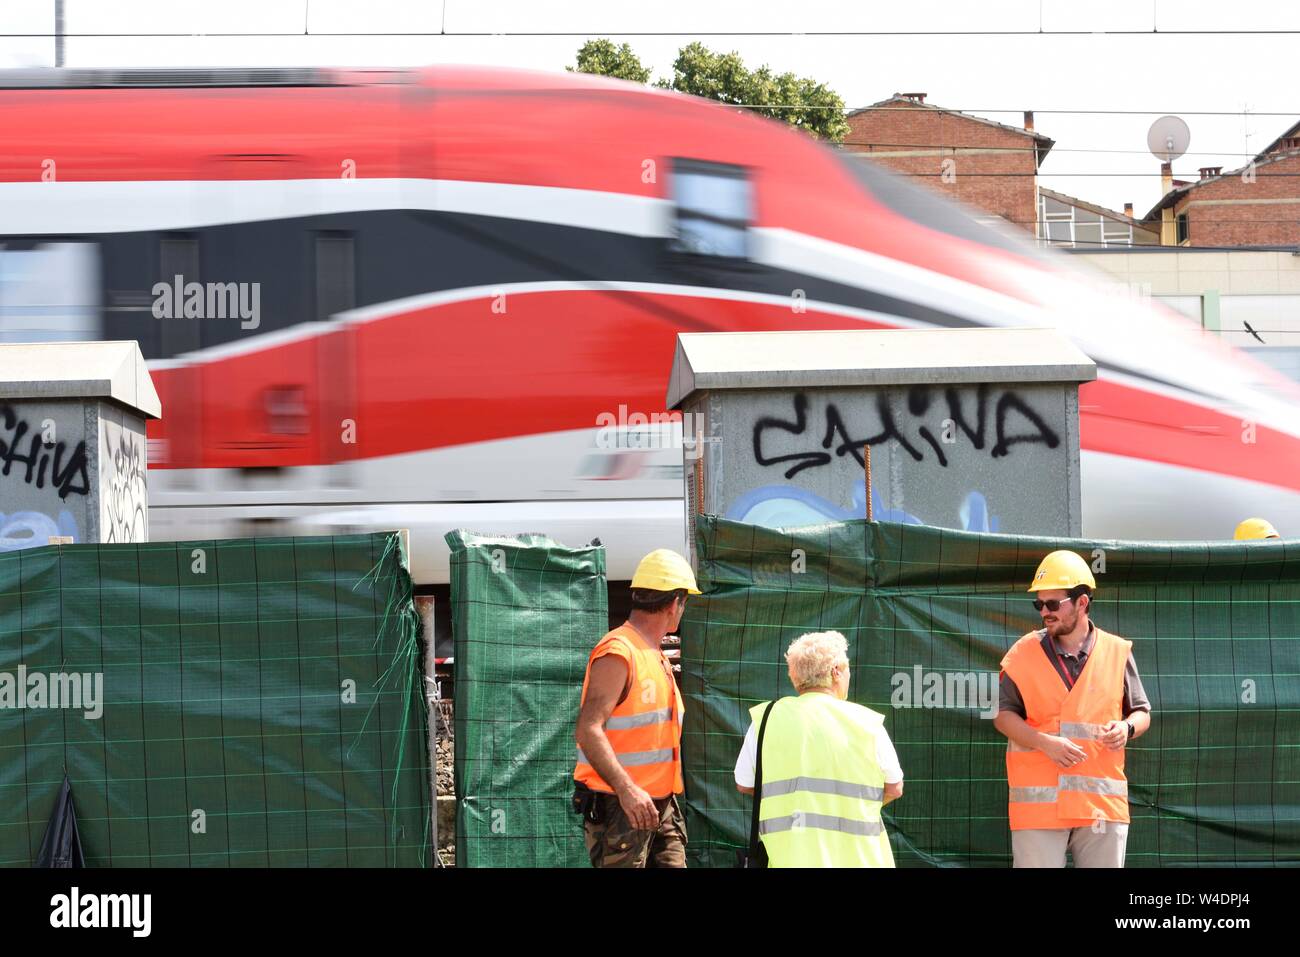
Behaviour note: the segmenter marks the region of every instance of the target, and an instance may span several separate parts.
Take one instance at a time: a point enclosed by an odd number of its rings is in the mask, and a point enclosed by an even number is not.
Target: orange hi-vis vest
[[[1093,825],[1098,820],[1128,824],[1127,782],[1124,773],[1124,749],[1111,750],[1098,740],[1103,725],[1122,718],[1123,681],[1132,643],[1093,626],[1093,646],[1074,686],[1069,688],[1042,647],[1042,630],[1023,635],[1002,659],[1001,668],[1015,683],[1023,698],[1027,724],[1038,731],[1067,738],[1086,751],[1085,761],[1068,768],[1059,768],[1044,752],[1023,747],[1008,739],[1007,761],[1010,830],[1059,829]]]
[[[660,650],[646,648],[633,628],[625,624],[605,635],[589,655],[581,697],[585,704],[592,662],[607,654],[619,655],[628,666],[629,680],[625,697],[613,710],[605,725],[605,733],[619,761],[634,782],[654,798],[664,798],[684,791],[680,757],[680,727],[684,711],[670,664]],[[614,789],[604,781],[578,748],[574,778],[596,791],[614,794]]]

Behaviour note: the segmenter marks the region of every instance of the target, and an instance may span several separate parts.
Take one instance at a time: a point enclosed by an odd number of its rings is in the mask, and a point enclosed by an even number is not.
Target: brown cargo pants
[[[655,830],[640,830],[632,828],[616,795],[597,794],[603,814],[603,822],[599,825],[584,820],[586,844],[593,867],[602,868],[686,868],[685,847],[687,838],[683,816],[676,796],[654,800],[660,816]]]

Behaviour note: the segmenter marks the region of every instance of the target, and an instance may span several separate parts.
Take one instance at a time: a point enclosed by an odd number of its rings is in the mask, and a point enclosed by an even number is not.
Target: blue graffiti
[[[5,552],[46,545],[50,537],[72,537],[75,542],[80,537],[75,519],[70,512],[64,510],[59,513],[57,522],[49,516],[35,511],[16,512],[7,516],[0,512],[0,552]]]
[[[727,519],[770,527],[788,527],[866,518],[865,481],[854,483],[850,508],[843,508],[821,496],[801,488],[782,485],[768,485],[747,491],[738,498],[726,512]],[[986,497],[978,491],[970,491],[957,512],[961,529],[982,532],[998,532],[1000,525],[999,517],[990,514]],[[907,524],[925,524],[922,519],[902,509],[885,508],[878,489],[872,489],[872,516],[878,520]]]

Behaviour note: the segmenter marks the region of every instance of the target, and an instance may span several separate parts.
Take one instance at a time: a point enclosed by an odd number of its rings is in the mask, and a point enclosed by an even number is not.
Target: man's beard
[[[1059,617],[1055,623],[1045,624],[1051,637],[1060,637],[1073,631],[1077,624],[1077,615],[1068,620],[1063,617]]]

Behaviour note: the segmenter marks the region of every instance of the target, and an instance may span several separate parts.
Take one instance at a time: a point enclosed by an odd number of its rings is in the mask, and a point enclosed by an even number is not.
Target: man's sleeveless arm
[[[619,650],[613,648],[590,663],[586,697],[579,715],[576,732],[577,742],[587,760],[606,784],[613,788],[626,815],[634,828],[648,830],[656,826],[659,817],[653,799],[642,789],[636,785],[618,760],[605,732],[605,725],[624,692],[631,674],[631,663],[623,658]]]
[[[618,793],[633,782],[618,760],[605,732],[605,725],[626,690],[631,670],[628,662],[616,653],[602,655],[591,662],[586,696],[579,714],[576,731],[577,743],[587,760],[600,776],[602,780]]]

